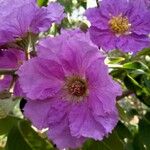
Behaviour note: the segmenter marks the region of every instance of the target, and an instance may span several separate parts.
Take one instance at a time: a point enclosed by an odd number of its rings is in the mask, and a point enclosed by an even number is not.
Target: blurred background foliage
[[[87,140],[81,149],[84,150],[150,150],[150,49],[145,49],[135,55],[122,53],[117,50],[113,51],[107,55],[106,62],[110,69],[110,73],[116,81],[117,81],[122,85],[123,89],[123,95],[117,98],[117,106],[120,116],[120,120],[115,128],[111,134],[102,141]],[[39,131],[30,124],[23,116],[20,110],[23,106],[26,103],[22,100],[20,105],[20,100],[11,101],[13,99],[4,99],[0,101],[0,150],[53,150],[57,149],[53,143],[47,139],[45,132],[47,130]],[[96,0],[58,0],[65,8],[67,16],[62,22],[59,26],[54,24],[50,30],[40,36],[50,35],[49,34],[54,36],[60,33],[61,28],[79,28],[84,31],[86,31],[89,25],[88,21],[86,19],[83,15],[84,11],[89,7],[92,7],[96,5]],[[46,6],[49,1],[47,0],[38,0],[37,2],[39,6]]]

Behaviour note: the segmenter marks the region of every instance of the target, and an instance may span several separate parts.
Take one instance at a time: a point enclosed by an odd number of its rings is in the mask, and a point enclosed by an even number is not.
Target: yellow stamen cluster
[[[128,18],[126,17],[121,16],[123,15],[117,15],[119,16],[114,16],[110,19],[108,23],[112,31],[116,34],[124,34],[129,31],[129,29],[131,25],[129,22]]]

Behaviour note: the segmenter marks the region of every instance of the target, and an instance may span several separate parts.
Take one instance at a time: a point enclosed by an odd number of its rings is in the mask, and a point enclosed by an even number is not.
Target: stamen
[[[123,17],[122,14],[118,16],[113,16],[109,21],[108,23],[112,31],[117,34],[124,34],[129,31],[129,29],[131,25],[129,22],[128,18],[127,17]]]
[[[87,89],[87,84],[85,80],[77,76],[72,76],[74,77],[69,77],[67,80],[66,87],[67,85],[67,89],[70,95],[71,94],[73,96],[80,97],[86,95]]]

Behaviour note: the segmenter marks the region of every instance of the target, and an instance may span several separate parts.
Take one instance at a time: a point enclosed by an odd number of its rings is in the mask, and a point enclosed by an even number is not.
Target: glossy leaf
[[[5,117],[7,118],[0,119],[0,135],[6,134],[10,131],[13,126],[17,124],[20,119],[16,117],[10,116]]]
[[[140,141],[144,144],[142,145],[146,145],[144,146],[147,147],[147,149],[150,149],[150,120],[145,119],[147,118],[142,118],[144,119],[140,120],[139,125],[139,137]]]
[[[120,139],[124,140],[125,139],[132,140],[133,136],[129,130],[128,127],[123,124],[124,123],[118,122],[116,129],[118,135]]]
[[[147,66],[143,63],[139,61],[134,61],[136,62],[129,62],[124,64],[123,67],[123,68],[130,69],[143,69],[148,70],[149,69],[148,66]]]
[[[46,138],[42,138],[39,134],[38,136],[38,133],[33,130],[30,125],[27,121],[21,121],[19,124],[19,129],[23,136],[28,142],[31,146],[33,148],[31,149],[38,150],[42,150],[40,149],[48,150],[52,150],[53,148],[53,147],[48,141]]]
[[[37,0],[38,5],[41,6],[46,6],[48,2],[48,0]]]
[[[128,74],[124,79],[124,82],[127,88],[134,91],[137,90],[141,89],[139,90],[143,89],[142,88],[140,84],[132,77]]]
[[[32,149],[22,135],[17,125],[13,127],[10,132],[9,132],[7,141],[5,150],[32,150]]]
[[[19,121],[10,131],[8,135],[8,139],[6,145],[6,150],[43,150],[53,150],[53,146],[49,143],[47,139],[43,138],[36,133],[31,127],[29,123],[26,121]]]

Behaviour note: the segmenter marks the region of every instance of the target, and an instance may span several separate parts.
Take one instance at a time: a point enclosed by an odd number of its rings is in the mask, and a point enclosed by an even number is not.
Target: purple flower
[[[92,41],[100,47],[104,49],[106,51],[114,50],[115,49],[119,49],[125,52],[131,52],[135,53],[138,51],[142,50],[142,49],[150,46],[150,37],[149,39],[148,35],[150,32],[150,14],[144,4],[143,1],[139,0],[103,0],[100,4],[100,8],[92,8],[87,10],[86,15],[90,22],[91,22],[91,26],[89,30],[91,37]]]
[[[24,54],[23,52],[15,49],[6,49],[8,50],[3,49],[5,50],[0,50],[0,69],[18,69],[25,59]],[[11,82],[12,82],[13,78],[11,75],[4,75],[6,76],[1,76],[0,79],[0,92],[4,91],[5,90],[9,90]],[[18,81],[17,80],[14,86],[14,95],[16,96],[20,96],[22,95],[22,91],[21,89]]]
[[[13,2],[9,3],[11,4],[3,2],[1,5],[0,10],[3,10],[3,12],[1,12],[1,16],[0,21],[1,21],[0,34],[0,43],[3,44],[7,42],[10,42],[14,40],[26,37],[29,34],[27,33],[37,34],[40,32],[46,31],[50,27],[52,23],[60,23],[61,21],[64,17],[64,10],[62,6],[58,3],[50,3],[49,6],[40,8],[40,6],[39,8],[34,0],[29,0],[25,2],[26,1],[15,0],[14,4]],[[5,12],[4,8],[7,7]],[[17,4],[20,3],[22,4]]]
[[[114,82],[108,73],[108,69],[104,62],[104,58],[98,50],[98,49],[89,39],[86,34],[79,32],[81,31],[64,31],[59,37],[43,39],[39,44],[38,51],[39,56],[31,59],[23,64],[18,71],[20,85],[27,98],[28,99],[24,109],[25,116],[32,121],[33,125],[40,129],[45,128],[49,128],[48,133],[48,137],[54,141],[59,148],[65,148],[69,147],[74,148],[79,146],[88,138],[92,138],[96,140],[101,140],[110,133],[117,123],[118,119],[118,113],[115,104],[116,96],[121,94],[121,87],[115,82]]]

